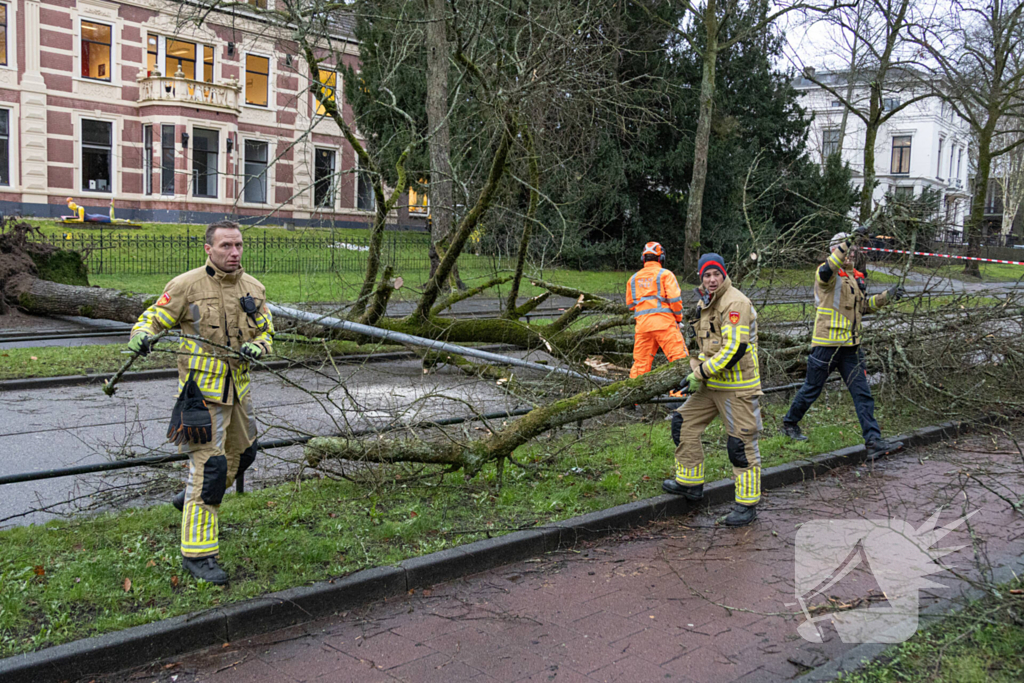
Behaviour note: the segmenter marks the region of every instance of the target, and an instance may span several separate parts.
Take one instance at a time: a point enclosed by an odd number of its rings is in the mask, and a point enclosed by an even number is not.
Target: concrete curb
[[[0,380],[0,392],[69,387],[93,384],[101,384],[115,373],[112,372],[105,373],[6,380]],[[372,354],[345,354],[332,357],[333,362],[340,365],[352,365],[413,359],[417,358],[415,353],[407,351],[397,351]],[[129,372],[122,376],[120,383],[160,379],[178,378],[178,368],[167,368]],[[268,369],[279,370],[297,366],[291,361],[269,361],[263,365]],[[497,352],[515,347],[503,344],[480,346],[482,350]],[[262,367],[256,367],[255,371],[262,371]]]
[[[546,526],[523,530],[409,559],[395,566],[371,568],[340,579],[289,589],[225,607],[156,622],[0,660],[0,679],[6,683],[34,683],[39,680],[79,678],[124,669],[211,645],[236,640],[337,613],[375,600],[402,595],[412,589],[426,587],[546,553],[622,530],[733,500],[733,481],[723,480],[705,486],[704,498],[698,505],[678,496],[664,495],[602,510]],[[761,476],[764,491],[793,484],[863,460],[865,447],[855,446],[766,469]],[[908,449],[934,443],[971,429],[967,423],[947,422],[897,437]]]

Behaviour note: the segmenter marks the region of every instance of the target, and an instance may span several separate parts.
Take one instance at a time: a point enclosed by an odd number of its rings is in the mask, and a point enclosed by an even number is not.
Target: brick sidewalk
[[[1024,493],[1022,459],[1006,442],[994,447],[992,437],[973,437],[952,446],[931,446],[874,465],[845,469],[818,480],[767,493],[756,524],[736,531],[715,525],[728,506],[660,523],[584,546],[497,569],[354,611],[101,679],[106,682],[291,681],[369,682],[378,681],[445,681],[749,681],[788,680],[855,646],[842,643],[831,626],[825,626],[825,642],[816,645],[802,640],[795,629],[803,620],[794,598],[794,541],[798,525],[812,519],[902,518],[918,526],[940,506],[946,507],[938,524],[947,524],[965,511],[980,510],[969,522],[992,564],[1024,554],[1022,518],[1000,496],[1015,499]],[[836,602],[885,600],[869,571],[861,566],[828,591]],[[932,577],[950,588],[922,595],[922,606],[955,595],[963,584],[946,572]],[[943,559],[944,564],[974,573],[974,550],[969,546]],[[963,526],[939,543],[941,547],[971,543]]]

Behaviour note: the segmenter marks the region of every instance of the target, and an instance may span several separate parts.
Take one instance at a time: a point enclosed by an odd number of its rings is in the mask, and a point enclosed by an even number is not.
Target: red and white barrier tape
[[[1024,265],[1024,262],[963,256],[947,254],[923,252],[912,252],[914,255],[957,259],[1015,265]],[[903,254],[910,254],[911,252],[903,250],[890,249],[867,247],[862,247],[863,250]]]

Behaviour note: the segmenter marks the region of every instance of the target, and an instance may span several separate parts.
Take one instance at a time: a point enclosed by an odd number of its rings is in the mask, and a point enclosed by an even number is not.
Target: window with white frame
[[[951,145],[950,148],[949,164],[948,167],[947,172],[949,176],[949,180],[951,181],[955,180],[954,174],[954,160],[956,149],[956,145]]]
[[[143,125],[143,174],[144,194],[149,195],[153,193],[153,125]]]
[[[193,128],[192,142],[193,146],[193,196],[212,198],[217,197],[218,177],[218,167],[219,135],[218,131],[199,128]]]
[[[326,110],[322,102],[324,100],[335,103],[335,99],[337,90],[337,72],[332,69],[319,69],[320,97],[314,97],[316,106],[316,116],[322,116],[326,114]]]
[[[891,170],[891,174],[909,174],[910,170],[910,161],[912,136],[894,136],[892,139],[892,147]]]
[[[412,215],[419,215],[424,216],[429,214],[429,203],[427,193],[418,191],[411,185],[408,191],[409,201],[409,213]],[[426,185],[425,179],[420,179],[420,184]]]
[[[81,119],[81,162],[82,180],[81,187],[82,191],[101,192],[112,192],[112,122]]]
[[[214,82],[214,66],[215,46],[154,34],[147,34],[147,73],[151,76],[159,70],[166,76],[174,76],[180,69],[185,79],[202,81],[210,83]]]
[[[10,182],[10,110],[0,109],[0,185],[9,186]]]
[[[161,194],[168,195],[175,195],[175,126],[172,124],[163,124],[161,127]]]
[[[335,190],[334,192],[335,182],[336,151],[329,149],[316,148],[314,152],[314,206],[332,208],[334,204]]]
[[[840,142],[840,128],[827,128],[822,130],[822,150],[823,158],[826,159],[834,154],[840,152],[839,144]]]
[[[251,105],[265,107],[269,106],[269,73],[270,61],[268,57],[251,54],[247,54],[245,60],[245,103]]]
[[[82,78],[111,82],[112,66],[112,26],[92,21],[81,20],[81,51],[80,58]]]
[[[9,65],[8,56],[8,8],[6,4],[0,3],[0,65],[5,66]]]
[[[147,76],[152,76],[158,70],[160,46],[160,37],[153,34],[147,34]]]
[[[957,158],[956,179],[959,180],[962,178],[961,173],[961,167],[963,151],[962,147],[958,149]]]
[[[356,209],[364,211],[373,211],[375,208],[375,197],[369,172],[365,171],[361,169],[357,169],[356,198]]]
[[[245,140],[244,145],[244,184],[243,197],[246,203],[267,203],[267,174],[269,147],[267,142],[251,140]]]

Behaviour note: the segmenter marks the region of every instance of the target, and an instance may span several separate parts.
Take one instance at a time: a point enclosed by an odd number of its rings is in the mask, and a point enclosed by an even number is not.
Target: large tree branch
[[[314,466],[329,458],[368,462],[414,462],[455,465],[473,474],[487,463],[509,457],[518,448],[543,433],[567,424],[599,416],[620,408],[640,403],[677,387],[690,370],[687,362],[676,361],[640,377],[621,381],[536,408],[518,420],[482,439],[459,442],[435,443],[416,438],[359,440],[343,437],[320,437],[312,439],[304,449],[307,462]]]
[[[433,277],[427,283],[413,316],[422,320],[427,319],[444,283],[454,267],[467,240],[489,208],[505,171],[507,159],[512,139],[511,123],[506,121],[502,128],[499,144],[494,154],[488,178],[478,197],[477,202],[461,221],[439,266]]]

